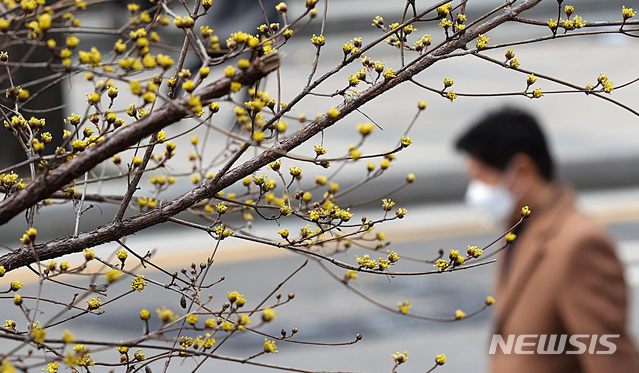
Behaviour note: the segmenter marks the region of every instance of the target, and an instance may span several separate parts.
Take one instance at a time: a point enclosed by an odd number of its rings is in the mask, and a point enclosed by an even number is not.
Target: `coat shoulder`
[[[611,234],[604,226],[597,222],[591,217],[584,214],[576,209],[572,209],[561,217],[561,221],[558,221],[555,232],[549,237],[549,241],[553,241],[553,247],[561,247],[565,255],[571,256],[575,255],[577,251],[586,246],[591,247],[597,247],[597,249],[607,253],[614,252],[615,242]]]

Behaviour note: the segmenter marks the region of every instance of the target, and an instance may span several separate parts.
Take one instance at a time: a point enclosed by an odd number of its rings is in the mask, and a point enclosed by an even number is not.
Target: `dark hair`
[[[476,157],[483,162],[500,170],[504,171],[512,157],[519,153],[527,154],[535,163],[541,176],[549,181],[553,179],[554,173],[554,165],[550,155],[545,137],[535,118],[529,114],[520,110],[512,108],[507,108],[488,113],[484,118],[477,122],[458,138],[455,145],[458,150]]]

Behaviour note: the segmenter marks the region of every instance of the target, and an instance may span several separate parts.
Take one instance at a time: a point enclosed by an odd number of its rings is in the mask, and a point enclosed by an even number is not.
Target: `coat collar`
[[[510,266],[507,276],[503,274],[505,252],[500,255],[499,260],[496,288],[497,297],[496,312],[496,328],[499,332],[510,315],[522,292],[521,291],[542,260],[548,249],[546,243],[558,232],[561,225],[557,222],[564,222],[567,216],[574,211],[574,193],[569,187],[555,187],[550,198],[543,205],[531,208],[531,216],[522,223],[522,231],[517,239],[514,255],[510,260]]]

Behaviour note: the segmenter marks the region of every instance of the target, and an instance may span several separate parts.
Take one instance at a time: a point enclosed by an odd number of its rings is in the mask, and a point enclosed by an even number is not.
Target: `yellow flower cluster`
[[[25,234],[20,239],[21,242],[26,245],[30,245],[34,243],[37,236],[37,230],[34,228],[30,228],[28,229],[27,229]]]
[[[406,362],[408,358],[407,357],[407,353],[406,351],[403,353],[397,352],[396,354],[392,354],[391,356],[396,364],[399,365]]]
[[[235,323],[235,328],[238,330],[245,330],[247,325],[251,324],[251,321],[249,315],[243,314],[238,317],[238,318]]]
[[[146,278],[142,275],[137,275],[132,281],[132,283],[131,288],[138,291],[138,292],[142,291],[147,284],[148,286],[148,282],[143,279]]]
[[[481,256],[483,253],[483,251],[476,246],[473,246],[469,245],[467,250],[467,254],[473,257],[473,258],[477,258]]]
[[[235,291],[231,292],[227,292],[227,297],[230,303],[235,305],[236,303],[237,307],[242,307],[246,302],[246,300],[243,295]]]
[[[432,38],[430,34],[426,34],[421,37],[414,43],[414,47],[415,51],[420,52],[420,53],[429,46],[430,46],[432,42]]]
[[[447,271],[448,266],[449,268],[449,264],[446,260],[442,259],[438,259],[436,262],[436,264],[434,266],[438,268],[439,272],[442,272]]]
[[[365,137],[369,135],[373,132],[374,127],[375,127],[373,123],[369,122],[366,123],[358,124],[357,127],[358,132],[364,137]]]
[[[358,275],[357,271],[351,270],[347,270],[344,276],[344,281],[354,280],[357,279]]]
[[[0,184],[4,187],[6,191],[10,191],[14,186],[16,190],[24,189],[27,185],[22,182],[23,179],[18,180],[18,175],[12,171],[9,173],[4,173],[0,174]]]
[[[476,43],[477,49],[484,49],[489,42],[490,38],[486,37],[485,34],[479,34],[478,39]]]
[[[265,337],[264,344],[264,352],[269,353],[278,353],[278,351],[274,340],[270,340],[270,341],[266,338]]]
[[[31,328],[30,335],[31,337],[35,343],[40,344],[44,343],[47,334],[45,330],[41,327],[36,324],[37,325],[33,325],[32,330]]]
[[[362,258],[356,256],[356,260],[360,267],[362,267],[370,269],[376,268],[378,265],[377,261],[373,259],[371,259],[369,254],[365,254]]]
[[[636,16],[637,12],[632,9],[634,8],[626,8],[624,5],[622,8],[622,16],[624,20],[626,20],[635,16]]]
[[[354,38],[354,40],[351,40],[343,45],[343,51],[345,55],[345,57],[349,55],[349,54],[353,55],[359,52],[359,48],[362,46],[362,41],[361,37],[359,38]]]
[[[614,87],[613,81],[609,80],[606,74],[601,73],[597,80],[598,80],[598,83],[602,85],[604,92],[608,93],[609,94],[613,91]]]
[[[90,300],[86,300],[87,304],[87,309],[90,310],[100,309],[101,307],[101,301],[99,296],[99,294],[97,298],[93,298],[89,301]]]
[[[396,203],[389,199],[382,199],[382,209],[385,211],[390,211],[395,204]]]
[[[156,311],[161,322],[165,324],[175,321],[178,317],[172,310],[168,309],[164,306],[163,305],[162,309],[157,309]],[[143,315],[144,310],[143,310],[140,315],[143,320],[146,319],[142,316],[147,316],[148,312],[147,313]]]
[[[437,12],[439,17],[444,17],[448,15],[452,9],[452,5],[449,3],[442,5],[437,8]]]
[[[536,89],[535,89],[532,94],[534,98],[539,98],[545,95],[542,92],[541,87],[540,87]]]
[[[453,266],[462,265],[463,265],[465,260],[464,257],[459,255],[459,251],[457,250],[451,249],[450,252],[449,257],[452,261],[453,262]]]
[[[453,26],[453,22],[445,18],[441,20],[439,26],[445,29],[446,30],[451,27]]]
[[[311,39],[312,43],[317,47],[320,47],[325,45],[325,40],[326,42],[324,35],[320,35],[318,36],[314,34],[313,35]]]
[[[390,263],[394,263],[398,261],[399,261],[400,257],[399,256],[396,252],[387,250],[388,256],[388,260]]]
[[[263,311],[262,315],[262,319],[264,322],[268,322],[274,319],[276,315],[276,312],[270,308],[265,308]]]
[[[106,280],[110,283],[114,282],[115,281],[121,276],[122,272],[121,270],[115,269],[110,269],[105,275]]]
[[[385,80],[389,80],[396,77],[396,75],[394,69],[390,68],[388,68],[383,72],[383,76]]]
[[[77,345],[73,347],[73,351],[68,351],[67,355],[64,359],[65,364],[72,368],[76,366],[92,366],[95,364],[90,355],[92,353],[83,345]]]
[[[401,314],[406,314],[410,313],[410,310],[412,307],[409,302],[410,301],[405,301],[402,303],[398,303],[397,305]]]

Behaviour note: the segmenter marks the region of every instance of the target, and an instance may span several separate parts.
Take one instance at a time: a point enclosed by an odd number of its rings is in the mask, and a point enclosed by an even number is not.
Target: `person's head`
[[[537,121],[529,114],[515,108],[507,108],[491,112],[473,125],[458,138],[455,145],[458,150],[468,155],[467,175],[471,182],[466,197],[468,202],[473,203],[473,199],[481,201],[487,205],[479,207],[484,210],[501,209],[501,221],[514,213],[507,208],[515,209],[513,204],[534,204],[537,193],[554,180],[554,166],[545,137]],[[498,206],[506,196],[512,201]],[[500,194],[496,193],[498,186]]]

